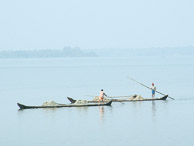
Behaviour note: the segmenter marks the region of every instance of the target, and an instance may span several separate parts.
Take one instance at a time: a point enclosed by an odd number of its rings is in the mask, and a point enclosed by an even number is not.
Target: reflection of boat
[[[137,95],[133,96],[131,98],[127,99],[110,99],[114,102],[129,102],[144,101],[149,101],[162,100],[166,100],[168,96],[169,95],[162,96],[164,97],[156,98],[146,98],[148,99],[141,98],[137,98]],[[68,99],[71,103],[74,103],[78,100],[72,99],[74,98],[67,97]],[[98,103],[98,100],[91,100],[93,101],[88,101],[88,103]]]
[[[41,108],[54,108],[69,107],[80,107],[95,106],[110,106],[112,102],[112,100],[110,100],[110,101],[102,103],[103,102],[97,103],[91,103],[77,104],[59,104],[51,106],[28,106],[18,103],[17,103],[21,110],[22,109],[26,109]]]

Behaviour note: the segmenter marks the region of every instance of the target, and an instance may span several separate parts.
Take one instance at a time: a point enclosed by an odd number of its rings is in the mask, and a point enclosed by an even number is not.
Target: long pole
[[[109,98],[117,98],[130,97],[134,95],[129,95],[127,96],[109,96]],[[92,97],[96,97],[98,96],[92,95],[84,95],[87,96]]]
[[[128,77],[128,78],[137,83],[151,90],[153,90],[151,88],[137,81],[132,78]],[[155,91],[158,93],[162,95],[167,95],[165,94],[164,94],[158,91]],[[175,99],[169,96],[168,97],[174,100]]]
[[[106,95],[107,98],[114,99],[111,97]],[[123,102],[119,101],[117,102],[121,102],[119,103],[124,104]]]

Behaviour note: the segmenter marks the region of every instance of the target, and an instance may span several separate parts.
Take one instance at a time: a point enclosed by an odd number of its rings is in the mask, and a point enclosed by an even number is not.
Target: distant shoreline
[[[98,56],[93,52],[92,51],[88,52],[82,51],[81,49],[76,47],[77,48],[65,47],[64,49],[58,50],[51,49],[37,50],[18,50],[4,51],[0,51],[0,58],[50,58],[54,57],[56,58],[73,57],[89,57]]]
[[[154,56],[158,56],[162,57],[171,56],[194,56],[194,47],[187,47],[167,48],[140,48],[136,49],[131,48],[127,49],[119,48],[121,49],[101,49],[81,50],[80,48],[76,47],[75,48],[69,47],[63,47],[65,48],[59,50],[53,49],[32,50],[22,50],[0,51],[0,59],[5,58],[60,58],[79,57],[131,57],[138,56],[136,57],[147,56],[149,57]]]

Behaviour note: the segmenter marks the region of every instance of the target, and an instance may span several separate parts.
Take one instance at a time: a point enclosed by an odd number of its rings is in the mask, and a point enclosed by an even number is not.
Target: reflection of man
[[[156,107],[154,99],[152,102],[152,114],[154,118],[156,111]]]
[[[98,107],[100,108],[100,117],[103,118],[104,112],[104,107],[102,106]]]
[[[156,87],[155,88],[154,84],[153,82],[151,87],[152,93],[152,98],[154,98],[155,97]]]
[[[104,92],[103,89],[101,89],[99,99],[99,101],[103,101],[104,99],[104,95],[107,96]]]
[[[99,106],[99,117],[102,122],[104,121],[104,106]]]

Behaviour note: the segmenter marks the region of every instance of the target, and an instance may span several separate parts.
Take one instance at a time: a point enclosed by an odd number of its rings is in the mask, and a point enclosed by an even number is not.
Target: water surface
[[[165,57],[157,58],[144,57],[122,58],[70,58],[58,59],[54,58],[46,59],[0,59],[0,98],[2,104],[0,110],[1,119],[0,126],[0,145],[5,146],[11,146],[15,145],[26,146],[51,146],[55,145],[60,146],[66,145],[75,146],[97,146],[101,145],[108,146],[128,145],[139,146],[172,146],[193,145],[194,130],[193,126],[194,120],[193,116],[194,112],[194,80],[193,76],[194,68],[194,59],[191,57]],[[147,89],[128,79],[128,76],[133,78],[149,86],[154,82],[160,92],[168,94],[176,100],[167,99],[167,101],[154,101],[123,103],[114,103],[109,107],[90,107],[70,108],[48,109],[40,109],[18,110],[16,103],[19,102],[28,105],[41,105],[43,102],[53,100],[59,103],[70,103],[66,98],[68,96],[78,99],[85,99],[89,100],[93,98],[85,95],[98,95],[101,88],[110,96],[139,94],[145,98],[151,98],[151,92]],[[157,93],[157,97],[162,96]]]

